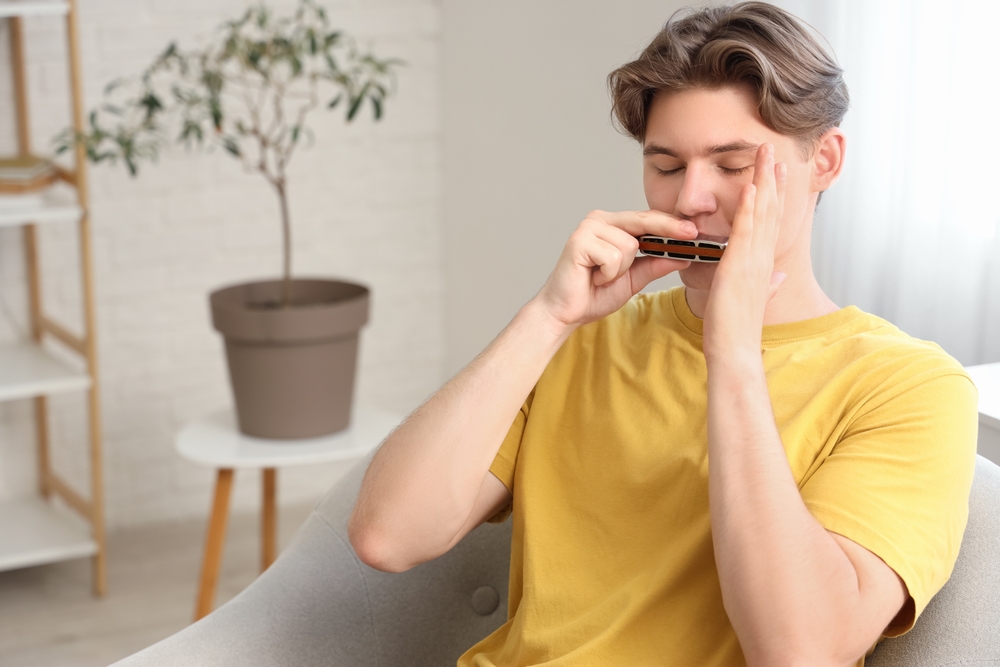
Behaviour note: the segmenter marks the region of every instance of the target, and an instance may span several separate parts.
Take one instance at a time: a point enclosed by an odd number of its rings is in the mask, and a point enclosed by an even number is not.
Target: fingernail
[[[689,222],[684,222],[681,227],[684,232],[693,234],[697,232],[697,228],[694,224]]]

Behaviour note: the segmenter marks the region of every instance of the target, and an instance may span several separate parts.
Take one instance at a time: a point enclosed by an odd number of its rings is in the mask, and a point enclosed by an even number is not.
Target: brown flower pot
[[[320,436],[341,430],[349,426],[360,329],[367,322],[369,309],[369,289],[361,285],[324,279],[298,279],[292,281],[290,306],[281,307],[281,280],[240,284],[220,289],[210,294],[213,325],[224,335],[231,382],[240,430],[247,435],[275,439],[288,439]]]

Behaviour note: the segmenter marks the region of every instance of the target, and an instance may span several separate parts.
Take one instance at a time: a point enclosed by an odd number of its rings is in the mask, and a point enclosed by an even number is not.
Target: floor
[[[97,599],[91,593],[90,558],[0,573],[0,666],[5,667],[104,667],[182,629],[192,621],[206,527],[205,519],[149,525],[108,534],[108,595]],[[259,513],[233,515],[230,519],[216,599],[217,606],[234,597],[259,574],[260,556]],[[312,509],[312,505],[279,509],[278,536],[279,550],[287,544]]]

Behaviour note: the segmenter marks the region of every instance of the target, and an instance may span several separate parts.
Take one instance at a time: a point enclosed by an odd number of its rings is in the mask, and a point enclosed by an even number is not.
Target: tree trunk
[[[285,182],[283,178],[275,182],[274,186],[277,192],[279,200],[282,224],[283,256],[283,265],[281,295],[281,307],[291,307],[291,238],[289,214]]]

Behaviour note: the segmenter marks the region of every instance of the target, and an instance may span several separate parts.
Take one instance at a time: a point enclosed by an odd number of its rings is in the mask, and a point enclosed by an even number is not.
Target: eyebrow
[[[732,152],[744,152],[755,151],[759,148],[759,144],[755,144],[742,140],[738,140],[723,144],[710,146],[704,154],[707,155],[713,155]],[[676,158],[680,157],[677,152],[669,148],[655,144],[651,144],[643,148],[643,156],[656,155],[667,155]]]

